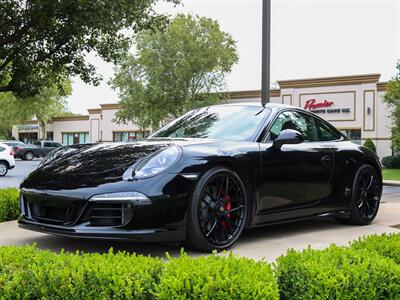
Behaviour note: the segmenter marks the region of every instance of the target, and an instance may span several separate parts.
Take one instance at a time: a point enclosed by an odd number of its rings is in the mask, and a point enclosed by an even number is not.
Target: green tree
[[[6,93],[0,93],[0,139],[10,139],[11,135],[12,125],[20,123],[22,121],[26,120],[29,116],[24,116],[23,113],[18,111],[18,109],[15,109],[15,98],[11,92]]]
[[[44,88],[35,96],[27,98],[22,101],[18,99],[11,93],[6,93],[0,94],[0,107],[2,108],[0,111],[0,130],[5,137],[9,137],[12,126],[24,120],[35,119],[39,122],[40,131],[39,138],[46,139],[46,133],[45,129],[48,122],[53,117],[68,114],[66,98],[72,91],[70,80],[65,80],[61,83],[61,87],[55,84]]]
[[[389,81],[386,86],[386,91],[384,96],[384,100],[392,110],[391,117],[392,117],[393,125],[391,131],[391,136],[392,146],[395,151],[400,151],[400,61],[397,65],[398,74]]]
[[[116,63],[129,48],[134,35],[143,30],[153,30],[164,28],[168,21],[168,16],[154,12],[154,5],[160,0],[114,0],[110,1],[96,0],[65,0],[61,1],[45,0],[38,1],[32,0],[8,0],[0,2],[0,92],[13,92],[15,96],[21,99],[37,94],[45,87],[55,83],[61,87],[63,78],[75,76],[79,76],[86,83],[98,84],[101,78],[97,75],[95,67],[86,61],[87,54],[93,52],[108,62]],[[178,3],[180,0],[163,0],[169,2]]]
[[[365,140],[364,147],[365,147],[376,153],[376,147],[373,141],[371,140],[373,139],[368,138]]]
[[[125,59],[116,69],[116,74],[110,83],[113,88],[118,91],[120,99],[121,109],[116,116],[116,120],[120,123],[134,122],[143,128],[158,128],[163,121],[180,115],[188,110],[218,102],[222,98],[220,92],[226,88],[226,77],[231,71],[232,67],[238,60],[235,42],[231,35],[221,30],[218,22],[208,18],[181,14],[175,17],[165,32],[152,32],[148,31],[138,34],[136,41],[136,51],[134,55],[129,54]]]

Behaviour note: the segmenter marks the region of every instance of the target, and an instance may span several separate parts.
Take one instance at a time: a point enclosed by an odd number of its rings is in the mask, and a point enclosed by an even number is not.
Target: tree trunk
[[[39,120],[39,132],[40,132],[39,136],[39,140],[46,140],[46,123],[43,121]]]

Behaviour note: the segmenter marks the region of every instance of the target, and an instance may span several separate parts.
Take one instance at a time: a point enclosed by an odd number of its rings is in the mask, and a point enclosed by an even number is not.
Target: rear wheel
[[[25,159],[29,161],[33,160],[34,156],[35,155],[31,152],[27,152],[25,155]]]
[[[374,220],[377,214],[379,207],[382,191],[382,185],[377,174],[377,173],[373,167],[369,165],[363,165],[357,172],[353,185],[352,198],[349,211],[350,215],[349,218],[343,219],[338,219],[338,221],[349,224],[360,225],[368,225]]]
[[[187,245],[192,248],[202,251],[223,250],[228,248],[234,244],[238,239],[242,232],[246,223],[248,208],[248,200],[245,187],[239,176],[232,170],[222,167],[216,167],[206,172],[200,179],[196,187],[191,200],[188,211]]]
[[[0,177],[1,177],[5,176],[8,172],[8,164],[5,162],[0,162]]]

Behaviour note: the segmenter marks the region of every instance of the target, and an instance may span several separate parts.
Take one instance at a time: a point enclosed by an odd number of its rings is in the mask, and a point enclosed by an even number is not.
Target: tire
[[[25,160],[31,161],[32,159],[33,161],[34,155],[32,152],[28,151],[29,152],[26,152],[24,156]]]
[[[214,250],[222,251],[229,248],[238,240],[245,226],[246,222],[249,218],[248,213],[250,211],[249,206],[248,195],[244,184],[239,175],[232,170],[224,167],[216,167],[209,170],[202,175],[193,193],[188,207],[187,230],[187,234],[185,244],[190,248],[206,252],[210,252]]]
[[[349,209],[349,217],[345,218],[337,218],[338,221],[342,223],[356,225],[368,225],[372,223],[376,216],[378,211],[382,192],[382,184],[375,169],[369,165],[363,165],[357,172],[353,183],[352,192],[352,196]]]
[[[0,161],[0,177],[3,177],[7,175],[8,171],[9,168],[7,163],[2,161]]]

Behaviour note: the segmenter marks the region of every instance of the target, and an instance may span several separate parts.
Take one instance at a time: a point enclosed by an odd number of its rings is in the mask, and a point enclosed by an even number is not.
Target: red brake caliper
[[[231,210],[231,198],[229,194],[227,194],[225,198],[226,201],[225,210]],[[227,217],[230,218],[230,213],[229,214],[228,212]]]
[[[226,209],[224,210],[230,210],[231,208],[231,198],[229,194],[226,194],[225,199],[226,203],[224,208]],[[228,228],[228,224],[225,220],[221,219],[220,222],[221,226],[225,229],[227,229]],[[230,214],[228,212],[227,217],[230,218]],[[223,192],[222,188],[221,191],[222,192]]]

